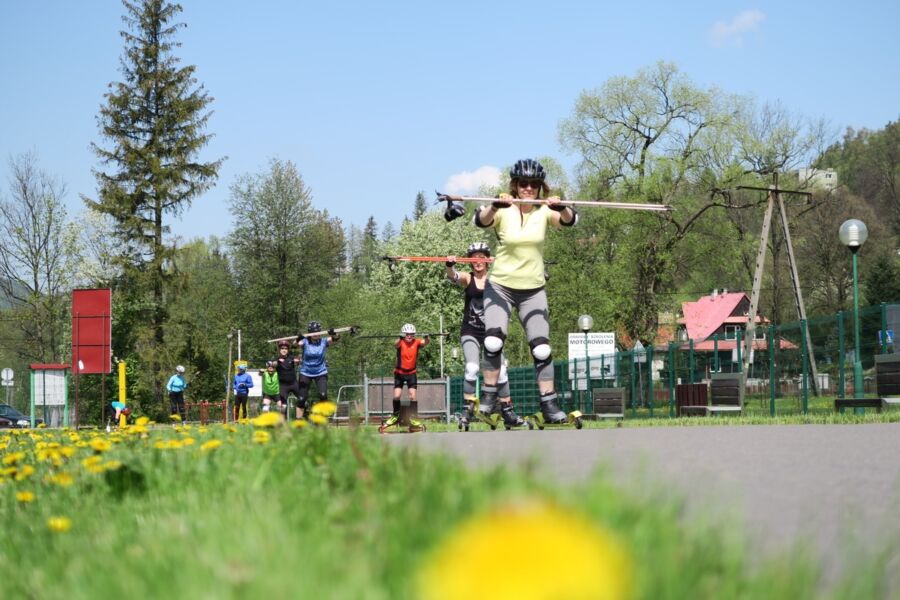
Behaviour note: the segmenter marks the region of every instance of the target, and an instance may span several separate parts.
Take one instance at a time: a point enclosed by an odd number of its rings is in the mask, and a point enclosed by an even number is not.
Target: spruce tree
[[[181,45],[175,39],[177,31],[186,25],[175,20],[182,7],[163,0],[124,0],[126,29],[120,32],[125,44],[120,62],[122,81],[110,83],[97,119],[103,144],[91,144],[103,166],[94,171],[98,184],[98,199],[84,199],[89,206],[112,217],[120,244],[119,260],[124,274],[118,291],[139,314],[130,315],[140,330],[129,332],[137,351],[150,362],[154,395],[158,404],[162,399],[161,361],[167,356],[164,347],[164,326],[166,319],[166,282],[173,274],[173,247],[166,242],[167,220],[187,209],[193,199],[214,185],[222,159],[209,162],[201,162],[197,156],[212,136],[204,131],[210,115],[208,107],[212,99],[195,79],[195,66],[182,66],[173,51]]]

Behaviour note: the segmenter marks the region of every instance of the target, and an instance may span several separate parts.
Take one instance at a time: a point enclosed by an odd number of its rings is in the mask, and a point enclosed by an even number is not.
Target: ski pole
[[[357,339],[396,339],[403,336],[396,334],[375,334],[369,335],[357,336]],[[415,334],[424,337],[426,336],[431,337],[443,337],[451,335],[450,332],[434,333],[430,333],[427,332]]]
[[[449,256],[384,256],[380,259],[391,262],[446,262]],[[495,259],[487,257],[483,258],[461,257],[456,257],[454,262],[463,264],[480,262],[485,263],[492,263]]]
[[[300,334],[267,340],[267,343],[275,343],[283,341],[290,341],[295,340],[299,337],[309,338],[322,336],[325,335],[331,335],[330,331],[336,333],[350,332],[350,336],[355,336],[360,329],[356,324],[352,326],[349,326],[337,328],[317,332]]]
[[[614,209],[637,210],[661,212],[667,212],[672,210],[672,206],[660,204],[618,202],[587,200],[559,200],[558,206],[579,206]],[[548,204],[546,200],[537,199],[495,198],[468,196],[459,196],[444,194],[436,191],[438,204],[443,201],[449,202],[474,202],[484,204],[498,202],[507,202],[511,204],[544,205]]]

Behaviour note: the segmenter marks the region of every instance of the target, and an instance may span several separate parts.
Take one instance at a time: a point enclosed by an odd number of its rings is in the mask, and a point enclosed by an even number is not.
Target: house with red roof
[[[750,300],[745,292],[715,291],[693,302],[682,302],[683,316],[678,319],[677,341],[682,342],[693,340],[693,347],[695,352],[712,354],[716,352],[720,352],[720,360],[726,363],[730,362],[739,337],[743,341],[749,314]],[[766,334],[770,322],[757,314],[755,333],[752,348],[756,351],[768,351],[768,345]],[[779,349],[797,349],[796,345],[784,339],[778,338]]]

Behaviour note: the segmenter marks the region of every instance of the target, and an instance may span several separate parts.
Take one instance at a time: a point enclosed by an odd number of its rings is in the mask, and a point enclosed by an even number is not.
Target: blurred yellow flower
[[[313,414],[318,414],[326,417],[330,417],[336,412],[337,406],[334,402],[328,401],[323,401],[325,402],[320,402],[314,405],[312,410]]]
[[[20,451],[8,454],[3,457],[2,463],[5,465],[11,465],[24,460],[26,456],[25,452]]]
[[[102,468],[105,470],[116,470],[122,467],[122,463],[117,460],[110,460],[103,463]]]
[[[89,445],[95,452],[100,453],[110,450],[112,447],[112,442],[104,439],[97,438],[90,440]]]
[[[185,446],[189,446],[194,444],[195,442],[194,438],[190,437],[186,437],[182,440],[182,444]]]
[[[480,514],[461,524],[423,563],[417,575],[418,597],[423,600],[471,600],[475,588],[478,596],[495,600],[509,599],[522,600],[616,600],[630,598],[633,590],[633,566],[631,557],[613,536],[585,518],[544,502],[528,502],[500,510]],[[473,566],[486,562],[494,565],[498,559],[522,575],[514,577],[478,577],[477,588],[466,574],[473,574]],[[547,572],[559,574],[550,577]]]
[[[209,451],[214,450],[222,445],[223,441],[216,439],[212,439],[203,443],[200,447],[201,451]]]
[[[280,414],[276,412],[264,412],[249,421],[256,427],[273,427],[281,423],[282,418]]]
[[[34,467],[30,465],[22,465],[18,470],[15,476],[16,481],[22,481],[26,479],[35,473]]]
[[[163,440],[155,442],[154,447],[157,449],[167,450],[172,449],[179,449],[183,447],[183,442],[180,440]]]
[[[208,431],[208,427],[203,426],[199,426],[201,427],[198,427],[198,433],[205,433]]]
[[[28,491],[21,491],[16,493],[16,498],[18,502],[23,503],[28,503],[33,502],[36,498],[35,493]]]
[[[66,487],[70,486],[74,483],[74,479],[71,474],[65,472],[61,472],[54,475],[46,477],[46,481],[62,487]]]
[[[175,422],[179,422],[182,420],[181,419],[180,415],[176,414],[171,414],[169,417],[171,421]]]
[[[50,530],[57,533],[66,532],[70,529],[72,524],[71,519],[64,517],[52,517],[47,521],[47,525]]]
[[[309,415],[309,421],[317,425],[323,425],[327,424],[328,420],[326,416],[314,412]]]
[[[301,429],[307,426],[308,425],[307,421],[306,421],[302,419],[298,419],[291,422],[291,427],[295,429]]]
[[[271,442],[271,434],[266,431],[259,430],[254,432],[253,439],[253,443],[261,444],[265,444]]]
[[[144,427],[145,426],[150,422],[149,418],[145,416],[136,419],[135,424],[135,425]]]

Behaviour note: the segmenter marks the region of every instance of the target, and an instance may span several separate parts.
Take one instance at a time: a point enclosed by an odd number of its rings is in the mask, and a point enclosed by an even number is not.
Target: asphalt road
[[[387,444],[453,453],[474,467],[503,463],[537,462],[539,470],[565,483],[587,479],[597,468],[608,470],[614,480],[634,493],[657,497],[661,491],[685,498],[687,519],[717,519],[732,525],[743,522],[753,548],[761,551],[763,556],[786,551],[798,540],[811,545],[829,569],[840,571],[845,558],[863,551],[878,551],[886,543],[892,543],[894,567],[900,564],[900,423],[855,425],[689,426],[606,429],[430,433],[384,436]]]

